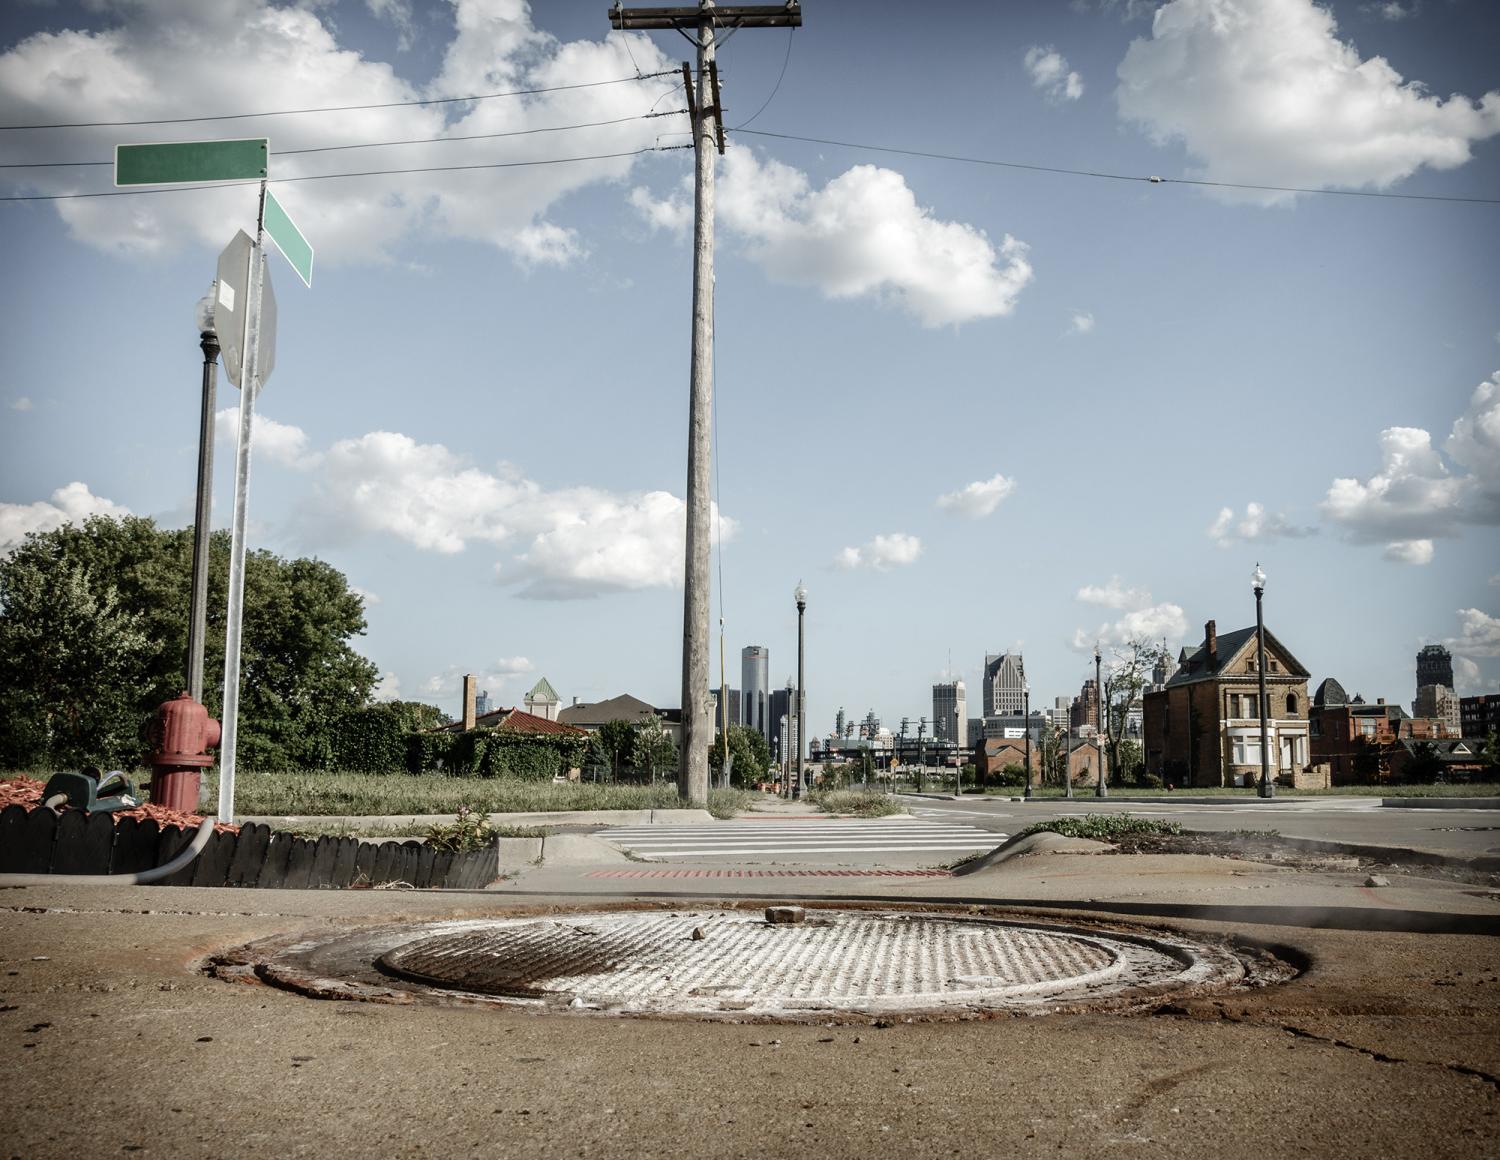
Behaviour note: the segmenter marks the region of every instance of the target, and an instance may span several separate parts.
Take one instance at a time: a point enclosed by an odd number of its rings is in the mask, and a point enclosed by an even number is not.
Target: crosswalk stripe
[[[990,849],[1002,843],[1008,835],[960,823],[909,819],[880,821],[829,819],[791,824],[740,819],[707,825],[627,827],[606,831],[598,836],[618,846],[654,858],[813,854],[946,853]]]

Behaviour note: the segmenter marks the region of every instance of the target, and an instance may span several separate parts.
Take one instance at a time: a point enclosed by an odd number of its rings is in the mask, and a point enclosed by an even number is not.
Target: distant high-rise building
[[[795,687],[789,679],[786,688],[770,690],[768,701],[769,740],[776,755],[795,761],[798,743]],[[783,753],[779,748],[784,737],[786,748]],[[784,716],[785,724],[781,724]]]
[[[1152,682],[1152,691],[1164,688],[1166,684],[1177,671],[1178,666],[1164,645],[1163,650],[1159,656],[1153,669]]]
[[[769,662],[769,649],[763,646],[751,645],[742,649],[741,723],[759,731],[769,742],[773,735],[776,719],[772,717],[768,699],[770,694],[768,670]]]
[[[999,716],[1023,716],[1025,697],[1024,693],[1025,685],[1024,662],[1021,654],[1007,653],[999,655],[987,655],[985,659],[983,694],[983,709],[985,718]]]
[[[1451,653],[1444,646],[1435,644],[1422,647],[1416,657],[1416,686],[1419,690],[1425,686],[1441,685],[1451,690],[1454,686],[1452,659]]]
[[[836,713],[834,736],[841,738],[845,736],[846,722],[846,716],[844,708],[840,706]]]
[[[727,723],[732,725],[743,724],[741,717],[741,708],[742,698],[740,690],[731,687],[727,691]],[[713,688],[710,692],[714,728],[716,732],[723,726],[724,720],[719,708],[719,699],[724,690],[720,688]]]
[[[476,716],[483,716],[491,711],[493,706],[487,690],[480,690],[476,696]]]
[[[1462,736],[1460,700],[1451,688],[1438,684],[1430,684],[1419,687],[1413,706],[1413,717],[1441,721],[1447,727],[1450,736]]]
[[[950,682],[934,684],[932,688],[932,707],[935,736],[942,740],[956,743],[961,748],[967,746],[968,724],[965,686],[961,679]]]
[[[1079,696],[1074,700],[1070,716],[1070,725],[1075,736],[1081,735],[1080,730],[1097,730],[1099,722],[1099,707],[1098,694],[1094,680],[1090,678],[1085,680],[1081,688]]]

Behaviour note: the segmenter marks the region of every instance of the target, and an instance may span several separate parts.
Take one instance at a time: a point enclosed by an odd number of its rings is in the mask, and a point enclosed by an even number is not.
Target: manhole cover
[[[256,943],[219,960],[212,969],[223,978],[252,973],[264,981],[318,997],[402,1002],[461,999],[620,1014],[783,1016],[802,1019],[815,1012],[871,1014],[1016,1009],[1117,1009],[1169,994],[1195,994],[1282,981],[1296,972],[1272,956],[1209,939],[915,912],[811,910],[803,924],[769,924],[759,911],[614,911],[384,927],[333,936],[287,936]]]

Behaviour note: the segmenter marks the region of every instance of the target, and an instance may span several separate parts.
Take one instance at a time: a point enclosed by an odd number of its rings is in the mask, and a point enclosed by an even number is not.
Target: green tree
[[[597,732],[599,744],[608,758],[611,770],[612,780],[619,781],[620,766],[630,764],[635,738],[635,726],[631,722],[621,719],[604,722]]]
[[[770,749],[765,737],[756,729],[743,725],[730,725],[728,731],[729,751],[732,758],[731,781],[742,786],[750,786],[763,779],[771,763]],[[721,776],[724,756],[724,735],[721,730],[709,754],[710,771],[716,779]]]
[[[143,669],[151,646],[137,616],[123,608],[116,588],[95,578],[82,562],[63,560],[54,562],[9,560],[0,565],[0,758],[6,766],[32,768],[134,765],[142,749],[138,707],[146,685]]]
[[[1118,784],[1133,767],[1122,747],[1131,710],[1139,703],[1150,680],[1152,669],[1163,654],[1161,649],[1143,638],[1136,638],[1112,649],[1108,668],[1104,671],[1103,705],[1105,709],[1103,726],[1105,744],[1109,752],[1109,772],[1112,780]]]
[[[634,758],[638,768],[644,766],[648,781],[655,783],[658,773],[675,770],[677,762],[677,748],[657,718],[653,718],[636,726],[633,747]]]
[[[0,658],[11,678],[0,691],[1,712],[27,737],[69,711],[60,688],[27,662],[24,622],[28,585],[51,583],[86,591],[96,600],[145,637],[144,649],[117,639],[107,661],[98,657],[98,715],[116,722],[133,721],[129,734],[159,705],[185,688],[186,647],[191,581],[191,530],[162,531],[150,519],[93,517],[85,523],[30,535],[0,566]],[[365,630],[363,602],[337,570],[316,559],[285,560],[264,550],[247,554],[242,642],[238,756],[242,769],[315,768],[332,762],[334,728],[346,711],[367,703],[377,669],[348,643]],[[229,534],[220,531],[211,538],[204,701],[213,716],[221,713]],[[64,759],[49,748],[43,760],[56,763]]]

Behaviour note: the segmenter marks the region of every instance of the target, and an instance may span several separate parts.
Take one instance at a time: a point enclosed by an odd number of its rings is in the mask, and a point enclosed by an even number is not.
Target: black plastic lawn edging
[[[402,883],[419,888],[482,888],[498,877],[498,845],[460,853],[440,851],[420,840],[368,842],[352,837],[303,838],[254,823],[242,826],[238,833],[215,832],[196,860],[159,883],[163,885],[311,889],[376,887]],[[58,815],[47,809],[12,805],[0,812],[0,873],[106,874],[135,873],[167,864],[192,838],[192,832],[175,826],[159,827],[155,820],[69,810]]]

